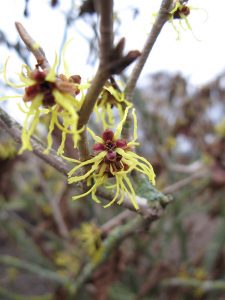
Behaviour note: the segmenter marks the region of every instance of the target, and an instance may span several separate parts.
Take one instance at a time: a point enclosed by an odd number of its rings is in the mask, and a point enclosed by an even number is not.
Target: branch
[[[196,180],[197,179],[202,179],[200,178],[209,179],[210,177],[210,172],[205,168],[202,169],[187,177],[178,181],[171,185],[163,189],[163,193],[168,194],[169,194],[173,193],[177,191]]]
[[[49,187],[46,183],[40,171],[40,169],[35,168],[35,170],[37,173],[39,180],[40,185],[42,189],[42,191],[47,199],[51,207],[54,221],[55,221],[56,225],[61,236],[62,237],[66,239],[69,239],[69,231],[65,222],[61,211],[59,205],[60,201],[65,190],[65,186],[63,186],[62,190],[54,197],[52,196],[52,192],[50,192]]]
[[[189,278],[170,278],[172,279],[163,280],[161,284],[162,287],[171,288],[188,288],[192,289],[195,288],[202,291],[203,292],[213,292],[213,291],[217,292],[222,291],[220,292],[225,291],[225,281],[223,280],[214,280],[216,281],[210,280],[205,280],[203,281],[195,279]]]
[[[197,179],[206,179],[206,180],[210,178],[210,173],[206,168],[199,170],[193,174],[188,177],[185,178],[178,181],[173,184],[166,187],[162,190],[162,193],[167,194],[172,194],[191,183]],[[111,219],[101,226],[101,229],[104,234],[109,232],[115,227],[119,226],[123,224],[131,218],[131,217],[135,215],[131,212],[132,208],[129,208],[129,210],[123,212],[117,215]],[[140,200],[138,200],[139,206],[140,204]],[[154,210],[152,210],[152,213],[154,213]],[[186,166],[184,165],[184,167],[188,167]]]
[[[118,227],[126,222],[132,216],[133,216],[132,212],[128,210],[126,210],[121,213],[117,215],[105,223],[101,226],[101,233],[102,231],[103,235],[107,235],[113,228]]]
[[[96,102],[103,87],[109,76],[108,70],[106,70],[105,65],[107,65],[112,50],[113,44],[113,0],[99,1],[99,0],[95,2],[100,15],[100,63],[98,69],[89,89],[88,90],[83,104],[80,110],[79,114],[78,129],[80,129],[87,124]],[[81,160],[86,160],[90,157],[89,150],[86,135],[86,129],[85,127],[81,135],[81,139],[78,145]]]
[[[111,54],[111,53],[113,49],[113,38],[114,40],[113,31],[113,0],[103,0],[105,1],[100,0],[96,0],[97,8],[98,10],[99,8],[100,18],[100,48],[100,64],[101,64],[103,68],[105,64],[106,65],[110,62]]]
[[[101,91],[107,80],[111,75],[120,73],[129,65],[140,55],[139,51],[135,50],[128,52],[128,54],[124,56],[123,53],[125,43],[125,39],[123,38],[119,41],[115,47],[113,47],[113,0],[96,0],[97,2],[98,10],[100,14],[100,61],[98,69],[89,89],[88,90],[83,104],[80,110],[79,114],[79,118],[78,127],[79,129],[86,125],[88,121]]]
[[[148,199],[141,197],[137,196],[136,200],[140,208],[137,212],[129,200],[129,199],[125,198],[122,206],[128,208],[128,209],[144,216],[148,218],[150,217],[157,218],[160,213],[161,216],[162,209],[156,212],[154,208],[151,208],[149,203],[150,203],[152,199],[153,204],[156,198],[158,203],[163,204],[165,207],[167,203],[171,202],[171,199],[167,197],[155,189],[149,191]],[[67,163],[57,156],[54,150],[53,150],[47,155],[43,153],[45,148],[39,140],[35,137],[31,137],[31,146],[32,144],[34,154],[36,155],[54,168],[64,175],[68,176],[67,175],[71,168],[71,165]],[[14,139],[17,143],[21,144],[21,126],[14,120],[5,112],[0,107],[0,127],[4,128]],[[103,188],[99,188],[98,195],[108,200],[112,200],[113,196],[109,191]],[[82,184],[80,182],[75,184],[77,187],[82,188]]]
[[[141,215],[146,218],[156,218],[156,219],[163,214],[163,207],[170,203],[173,199],[164,195],[155,189],[154,188],[154,192],[151,190],[149,190],[149,193],[146,198],[142,197],[140,197],[137,193],[136,197],[136,201],[140,209],[136,210],[130,200],[126,197],[124,199],[122,206],[136,213]],[[113,193],[108,190],[104,188],[98,188],[97,193],[97,195],[104,199],[112,199],[114,195]]]
[[[200,170],[203,166],[203,164],[201,160],[198,160],[188,165],[178,164],[170,164],[169,166],[169,170],[181,173],[188,174],[192,174]]]
[[[94,106],[103,87],[110,74],[106,67],[109,62],[110,57],[113,47],[113,0],[104,0],[106,1],[97,0],[96,3],[97,8],[100,15],[100,61],[98,69],[90,87],[85,98],[85,100],[80,110],[79,117],[79,121],[78,128],[82,128],[85,124],[86,125],[93,110]]]
[[[26,49],[19,41],[16,43],[15,44],[9,41],[6,36],[2,30],[0,30],[0,44],[2,43],[6,45],[9,49],[14,49],[14,50],[23,61],[28,65],[29,65],[27,52]]]
[[[35,57],[39,66],[44,70],[46,70],[50,68],[50,66],[46,57],[45,54],[44,50],[39,46],[37,42],[35,42],[20,22],[15,22],[15,25],[18,32],[25,45],[26,45],[28,49]]]
[[[45,149],[42,142],[38,139],[36,137],[32,137],[31,140],[31,146],[32,144],[34,154],[50,165],[61,173],[67,176],[67,174],[71,168],[71,166],[64,161],[59,157],[57,155],[54,150],[51,150],[49,155],[44,154],[43,152]],[[22,127],[13,119],[2,109],[0,107],[0,127],[4,128],[13,138],[18,144],[21,144],[21,139]]]
[[[139,77],[142,71],[150,53],[163,27],[166,22],[167,22],[168,18],[168,13],[172,4],[173,0],[163,0],[155,22],[153,25],[152,29],[147,39],[140,56],[132,72],[128,82],[125,89],[126,96],[128,100],[132,100],[134,90]]]
[[[0,296],[4,297],[1,299],[14,300],[52,300],[52,295],[50,294],[43,295],[37,296],[32,295],[26,296],[27,295],[22,295],[15,293],[11,292],[7,290],[2,287],[0,287]]]
[[[108,72],[104,67],[104,69],[99,66],[95,76],[93,80],[92,81],[91,85],[87,92],[84,102],[79,112],[79,116],[78,129],[79,129],[86,125],[88,121],[93,110],[95,104],[103,87],[109,76]]]
[[[1,255],[0,258],[0,264],[3,265],[9,266],[23,270],[25,270],[35,274],[47,280],[55,282],[59,284],[66,284],[70,283],[71,284],[70,280],[63,276],[58,274],[53,270],[48,270],[32,263],[28,262],[25,261],[12,256],[6,255]]]

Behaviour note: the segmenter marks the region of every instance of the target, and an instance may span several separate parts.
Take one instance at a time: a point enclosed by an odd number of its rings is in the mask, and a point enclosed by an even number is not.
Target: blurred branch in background
[[[16,43],[11,43],[7,38],[6,34],[1,30],[0,31],[0,44],[6,45],[5,46],[9,49],[13,49],[24,62],[28,65],[29,65],[28,56],[28,52],[26,48],[22,45],[20,41],[19,41]]]
[[[161,285],[165,288],[169,288],[173,287],[173,288],[190,289],[195,289],[199,291],[199,293],[208,293],[214,291],[221,291],[221,292],[225,291],[225,281],[219,280],[212,281],[208,280],[203,281],[189,278],[183,278],[185,279],[179,278],[173,278],[166,280],[162,281]]]

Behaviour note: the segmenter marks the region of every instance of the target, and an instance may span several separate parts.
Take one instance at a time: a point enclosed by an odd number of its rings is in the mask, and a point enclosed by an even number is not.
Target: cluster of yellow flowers
[[[68,134],[72,136],[75,148],[80,139],[80,134],[83,128],[78,130],[79,111],[85,98],[85,90],[91,84],[82,84],[80,75],[69,76],[67,70],[65,70],[66,75],[62,74],[58,75],[56,71],[59,62],[57,56],[51,69],[42,71],[38,65],[33,71],[26,65],[22,65],[22,70],[18,75],[21,84],[16,84],[10,81],[7,77],[7,61],[6,61],[3,74],[6,83],[13,88],[23,88],[23,95],[8,96],[0,98],[2,101],[10,98],[21,97],[23,101],[19,106],[20,109],[25,115],[21,139],[22,145],[19,154],[26,150],[32,150],[31,137],[35,132],[37,126],[41,121],[40,117],[47,114],[51,116],[48,128],[46,155],[52,147],[53,143],[53,138],[52,136],[55,126],[62,132],[62,140],[57,153],[63,158],[75,163],[77,165],[68,173],[68,183],[74,183],[85,180],[89,188],[86,192],[73,197],[74,200],[91,194],[93,200],[99,203],[100,201],[97,195],[97,189],[103,185],[112,190],[115,190],[115,195],[111,201],[103,207],[107,207],[116,202],[121,205],[126,195],[130,199],[135,209],[138,209],[135,192],[132,184],[131,173],[133,169],[146,175],[151,183],[155,185],[155,175],[151,164],[144,158],[136,154],[133,148],[138,145],[137,141],[137,120],[134,109],[132,109],[133,121],[133,140],[129,142],[121,138],[122,129],[132,105],[121,91],[110,82],[105,85],[101,93],[94,109],[102,124],[104,130],[101,137],[97,136],[91,129],[87,128],[95,143],[93,146],[93,157],[85,161],[80,161],[63,156],[66,138]],[[113,109],[119,112],[120,119],[117,126],[114,116]],[[80,175],[79,170],[85,166],[87,170],[85,174]]]

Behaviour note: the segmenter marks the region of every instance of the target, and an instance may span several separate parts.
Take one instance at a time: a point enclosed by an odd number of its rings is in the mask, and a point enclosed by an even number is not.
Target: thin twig
[[[128,197],[125,196],[123,201],[122,206],[125,207],[130,210],[147,218],[150,216],[150,217],[154,218],[154,217],[158,218],[158,215],[163,213],[163,211],[162,207],[158,207],[156,210],[155,207],[150,207],[149,203],[151,200],[144,198],[140,197],[136,194],[136,201],[140,209],[136,210],[131,202]],[[113,193],[104,188],[99,187],[96,193],[96,194],[102,198],[107,200],[113,198]],[[168,203],[172,202],[172,198],[168,198],[164,195],[160,193],[159,194],[159,195],[157,203],[160,203],[160,200],[165,203],[170,204]],[[151,198],[151,194],[150,193],[149,198]]]
[[[166,187],[162,190],[162,193],[167,194],[172,194],[178,191],[182,188],[190,184],[197,179],[208,178],[209,178],[210,174],[206,169],[202,169],[197,172],[181,180],[176,182],[173,184]],[[119,226],[129,219],[133,216],[133,213],[131,212],[132,208],[130,206],[128,211],[124,211],[113,218],[101,226],[103,233],[107,233],[108,232],[113,228]],[[100,196],[104,194],[104,192],[100,192]],[[147,215],[146,209],[144,206],[144,210]],[[138,199],[138,202],[140,206],[140,199]],[[153,208],[152,213],[154,213],[155,212]],[[158,216],[158,212],[157,210],[157,214]]]
[[[112,229],[121,225],[125,223],[133,214],[131,211],[127,210],[126,210],[121,213],[117,215],[105,223],[101,226],[101,230],[103,234],[109,234]]]
[[[49,63],[45,55],[45,53],[43,49],[39,46],[37,42],[35,42],[20,22],[15,22],[15,25],[20,36],[23,41],[27,47],[28,49],[35,57],[39,66],[44,70],[48,70],[50,67]]]
[[[170,171],[173,171],[185,174],[192,174],[199,171],[199,170],[203,168],[203,164],[201,160],[198,160],[188,165],[178,164],[169,164],[168,167]]]
[[[21,295],[17,293],[12,292],[7,290],[2,287],[0,287],[0,297],[2,297],[2,299],[13,300],[52,300],[52,296],[49,292],[49,294],[39,295],[41,296],[33,295],[28,295],[30,296],[25,295]]]
[[[193,182],[194,180],[204,178],[209,178],[210,174],[208,170],[204,168],[197,172],[185,178],[180,180],[169,186],[163,189],[162,192],[166,194],[172,194],[189,184]]]
[[[171,278],[169,279],[163,280],[161,284],[160,283],[161,287],[168,288],[183,288],[188,289],[186,288],[193,289],[197,289],[203,292],[220,292],[218,291],[224,292],[225,290],[225,281],[223,280],[214,280],[216,281],[210,280],[204,280],[202,281],[197,279],[189,278]]]
[[[42,142],[35,137],[31,137],[31,146],[32,144],[34,154],[50,165],[61,173],[67,176],[68,173],[71,168],[69,164],[64,161],[52,150],[50,151],[49,155],[44,154],[43,152],[45,149]],[[22,127],[2,109],[0,107],[0,127],[5,129],[13,138],[18,144],[21,144],[21,139]]]
[[[104,1],[100,0],[96,0],[97,8],[99,10],[100,16],[100,63],[104,68],[104,65],[109,63],[110,61],[111,55],[113,48],[113,38],[114,40],[113,31],[113,0],[108,0]]]
[[[105,1],[97,1],[96,5],[98,9],[100,16],[100,63],[98,69],[89,89],[88,90],[83,104],[79,112],[79,116],[78,129],[80,129],[87,124],[96,102],[102,89],[110,74],[109,73],[107,68],[105,67],[109,61],[113,46],[113,0],[109,0]],[[86,135],[86,129],[85,127],[81,134],[81,139],[78,145],[81,160],[86,160],[90,157],[89,150]]]
[[[24,62],[28,65],[29,65],[28,57],[26,47],[23,46],[20,41],[19,41],[15,43],[10,42],[3,31],[1,29],[0,31],[0,44],[5,44],[8,48],[9,49],[13,49]]]
[[[173,0],[163,0],[155,22],[154,23],[151,31],[147,39],[140,56],[130,76],[127,84],[125,90],[126,96],[128,100],[132,100],[134,90],[139,77],[142,71],[150,53],[162,29],[164,25],[168,19],[168,14],[170,10]]]
[[[59,284],[65,284],[72,283],[69,279],[63,276],[58,274],[53,270],[49,270],[45,268],[43,268],[38,265],[28,262],[25,261],[12,256],[6,255],[1,255],[0,258],[0,264],[3,265],[9,266],[20,269],[28,271],[48,280],[51,281],[55,282]]]
[[[100,16],[100,61],[98,69],[89,89],[88,90],[86,95],[85,100],[80,110],[79,115],[79,119],[78,128],[81,128],[86,125],[89,119],[99,95],[105,83],[110,75],[108,67],[107,69],[107,64],[110,63],[110,56],[112,52],[113,46],[113,0],[109,0],[105,1],[97,1],[97,5]]]
[[[133,97],[135,88],[138,80],[147,60],[156,41],[165,23],[167,22],[168,18],[168,13],[172,4],[173,0],[163,0],[160,7],[157,17],[153,25],[150,33],[146,41],[140,56],[135,65],[132,72],[126,85],[125,91],[125,95],[128,100],[131,101]],[[130,115],[128,115],[127,118],[126,122],[125,122],[122,134],[125,139],[130,139],[131,134],[130,130],[132,122],[132,119]]]
[[[56,224],[58,228],[60,234],[63,238],[68,239],[69,237],[69,231],[66,224],[64,220],[60,209],[59,204],[61,198],[64,193],[65,189],[65,184],[63,187],[60,193],[55,196],[54,197],[50,191],[48,186],[44,180],[39,168],[35,168],[35,170],[37,173],[39,180],[39,182],[44,194],[46,197],[52,209],[53,217]]]

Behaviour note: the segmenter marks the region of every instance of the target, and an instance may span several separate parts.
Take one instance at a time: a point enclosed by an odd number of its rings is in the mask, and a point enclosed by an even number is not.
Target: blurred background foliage
[[[17,145],[4,131],[0,132],[0,299],[51,299],[146,300],[195,300],[225,300],[225,208],[224,204],[225,178],[225,73],[201,87],[191,86],[181,74],[172,74],[161,72],[149,76],[144,85],[136,91],[134,104],[138,113],[140,147],[136,150],[151,161],[157,175],[157,188],[173,194],[175,201],[159,221],[155,222],[151,228],[143,228],[126,237],[114,249],[108,259],[93,272],[91,276],[74,297],[70,282],[75,282],[86,264],[95,264],[104,253],[103,242],[110,233],[105,224],[125,209],[116,206],[105,209],[85,199],[75,202],[70,201],[75,191],[73,187],[67,185],[66,178],[31,153],[17,154]],[[93,1],[87,0],[82,3],[77,17],[94,14]],[[26,51],[20,43],[12,45],[7,42],[7,36],[1,33],[1,42],[14,50],[24,59]],[[68,138],[66,149],[67,155],[77,156]],[[26,0],[24,14],[29,18],[29,6],[33,1]],[[96,46],[90,42],[91,55],[96,59]],[[74,21],[73,12],[68,13],[67,27]],[[59,132],[55,131],[55,145],[60,141]],[[57,9],[58,1],[49,2],[53,9]],[[132,8],[136,15],[139,9]]]

